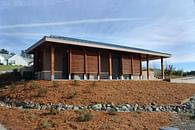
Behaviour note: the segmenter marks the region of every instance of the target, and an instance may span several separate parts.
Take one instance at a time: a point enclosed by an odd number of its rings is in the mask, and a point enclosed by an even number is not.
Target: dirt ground
[[[107,129],[116,130],[120,129],[125,130],[157,130],[159,127],[168,125],[171,121],[170,114],[166,113],[116,113],[116,115],[109,115],[108,113],[102,112],[88,112],[92,115],[91,116],[90,120],[85,122],[79,122],[78,117],[80,117],[80,115],[78,111],[63,111],[58,113],[52,114],[48,111],[29,110],[11,109],[0,107],[0,123],[4,125],[7,129],[14,130],[32,130],[37,129],[37,130],[41,129],[62,130],[69,130],[73,129],[82,130],[98,130]]]
[[[4,96],[21,101],[26,100],[30,100],[34,102],[41,103],[59,103],[79,105],[87,105],[97,103],[107,103],[122,104],[129,103],[148,104],[152,103],[163,104],[171,104],[180,103],[184,100],[195,94],[195,84],[181,84],[175,83],[177,84],[161,81],[53,81],[55,82],[49,81],[30,81],[28,82],[23,82],[17,85],[13,84],[4,89],[0,91],[0,96]]]

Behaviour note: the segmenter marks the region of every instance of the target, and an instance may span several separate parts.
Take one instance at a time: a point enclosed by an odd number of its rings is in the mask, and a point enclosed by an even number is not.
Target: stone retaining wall
[[[58,103],[59,104],[44,104],[34,103],[30,101],[24,101],[22,102],[18,101],[3,97],[0,97],[0,106],[3,106],[11,108],[11,107],[15,107],[23,109],[34,109],[43,110],[47,109],[47,110],[51,109],[51,108],[59,111],[68,110],[85,110],[104,111],[126,112],[164,112],[189,113],[195,113],[195,96],[193,96],[181,104],[169,105],[158,105],[154,103],[148,105],[130,104],[123,104],[119,105],[109,104],[93,104],[85,106],[75,105],[70,105]]]

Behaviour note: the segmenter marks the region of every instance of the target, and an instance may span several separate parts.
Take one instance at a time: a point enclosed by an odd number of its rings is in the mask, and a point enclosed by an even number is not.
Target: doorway
[[[62,78],[64,79],[68,79],[68,50],[64,50],[63,52],[62,65]]]
[[[120,79],[120,56],[117,54],[112,54],[112,79]]]

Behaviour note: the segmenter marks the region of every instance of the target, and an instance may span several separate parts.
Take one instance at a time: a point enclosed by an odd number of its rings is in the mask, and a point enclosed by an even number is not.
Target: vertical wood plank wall
[[[100,55],[100,52],[96,51],[80,50],[73,50],[72,48],[72,53],[71,60],[72,58],[71,69],[71,73],[90,73],[99,74],[102,72],[107,72],[109,73],[109,76],[112,76],[112,54],[110,51],[108,54],[108,64],[106,64],[107,55],[105,54]],[[135,55],[131,54],[131,55],[126,54],[121,56],[121,74],[133,74],[140,75],[142,70],[141,69],[141,62],[140,55]],[[105,58],[103,68],[101,67],[101,58]],[[108,70],[106,69],[106,65],[108,66]],[[103,71],[102,70],[102,69],[105,70]]]

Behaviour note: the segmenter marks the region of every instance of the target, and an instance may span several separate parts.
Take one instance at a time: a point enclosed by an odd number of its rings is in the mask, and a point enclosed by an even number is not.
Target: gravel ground
[[[172,79],[171,82],[174,83],[191,83],[195,84],[195,77],[183,77],[185,78]]]

